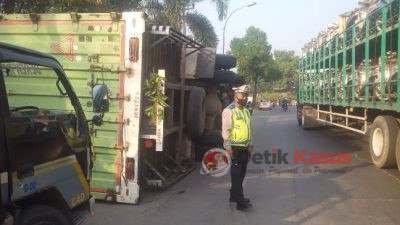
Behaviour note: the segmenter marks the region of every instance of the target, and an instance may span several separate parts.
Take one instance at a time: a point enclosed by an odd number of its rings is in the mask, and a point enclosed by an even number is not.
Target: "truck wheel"
[[[214,81],[218,83],[225,83],[234,84],[236,80],[236,76],[238,75],[232,71],[220,70],[216,70],[214,73]]]
[[[322,127],[320,126],[322,125],[318,122],[317,118],[318,114],[316,109],[314,107],[310,106],[302,106],[301,109],[301,126],[303,129],[304,130],[308,130],[312,128]]]
[[[306,125],[306,119],[304,115],[305,114],[301,112],[301,123],[300,121],[301,127],[305,130],[307,130]]]
[[[215,146],[211,146],[205,145],[196,144],[195,149],[195,161],[200,161],[200,162],[202,161],[204,156],[206,152],[214,148],[215,148]]]
[[[61,212],[51,207],[43,205],[33,205],[22,210],[22,212],[20,216],[18,225],[44,225],[42,224],[49,225],[68,225],[70,224]]]
[[[216,55],[215,64],[215,69],[219,70],[222,69],[231,69],[237,66],[237,61],[235,57],[234,56],[218,54]]]
[[[196,143],[198,143],[202,145],[204,145],[216,147],[220,147],[222,146],[224,141],[223,140],[221,132],[221,130],[205,130],[203,134],[196,140]]]
[[[199,87],[193,87],[190,93],[188,104],[187,114],[186,127],[188,132],[191,136],[196,138],[202,135],[205,127],[206,113],[205,105],[205,101],[206,93],[204,89]]]
[[[301,107],[297,107],[297,117],[298,125],[301,126],[302,124],[302,111],[301,113],[302,108]]]
[[[376,167],[381,168],[392,168],[396,166],[396,141],[399,131],[399,127],[398,123],[394,117],[390,116],[378,116],[374,121],[372,125],[369,137],[370,153],[372,160]]]
[[[397,136],[396,143],[396,158],[397,166],[400,172],[400,133],[399,131]]]

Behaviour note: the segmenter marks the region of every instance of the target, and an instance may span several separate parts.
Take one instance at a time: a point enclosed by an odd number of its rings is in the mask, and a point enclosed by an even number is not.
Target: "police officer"
[[[253,148],[251,137],[251,118],[249,110],[245,107],[247,103],[247,96],[249,88],[247,84],[233,89],[235,93],[233,102],[224,109],[222,115],[222,136],[224,140],[224,147],[227,152],[232,158],[231,175],[231,179],[230,202],[237,202],[237,210],[245,210],[252,207],[248,198],[244,198],[243,189],[243,182],[246,172],[248,159],[251,155]]]

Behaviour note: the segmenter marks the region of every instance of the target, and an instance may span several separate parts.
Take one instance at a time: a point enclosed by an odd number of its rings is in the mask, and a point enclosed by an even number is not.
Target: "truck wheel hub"
[[[372,145],[373,151],[376,157],[377,156],[381,156],[381,155],[383,151],[383,143],[384,141],[383,132],[381,128],[376,128],[373,132]]]

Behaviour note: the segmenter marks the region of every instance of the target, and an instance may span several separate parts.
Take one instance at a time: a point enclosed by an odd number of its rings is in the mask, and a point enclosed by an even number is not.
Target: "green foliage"
[[[228,10],[228,8],[230,0],[211,0],[216,6],[219,20],[221,21],[225,19],[223,18],[226,18]]]
[[[169,107],[167,103],[166,104],[167,98],[167,97],[163,92],[165,78],[156,73],[151,73],[150,78],[145,81],[145,95],[151,103],[151,106],[147,107],[145,111],[148,117],[152,120],[153,124],[156,124],[157,120],[162,120],[164,117],[164,111],[159,109],[162,109],[166,107]]]
[[[262,31],[254,27],[249,27],[244,38],[234,38],[231,43],[231,51],[238,61],[238,72],[246,77],[246,80],[254,85],[254,89],[253,96],[260,96],[256,94],[259,92],[266,97],[271,98],[278,98],[282,96],[292,96],[295,91],[295,86],[297,85],[298,73],[297,69],[298,67],[299,57],[295,55],[295,51],[285,51],[287,50],[274,51],[273,58],[271,52],[271,45],[268,44],[267,35]]]
[[[295,55],[295,51],[280,50],[282,51],[275,51],[274,56],[275,60],[274,61],[278,75],[279,79],[275,79],[275,80],[269,83],[268,88],[270,90],[276,89],[281,90],[287,90],[294,89],[297,85],[298,73],[298,69],[299,57]]]
[[[268,42],[266,33],[259,29],[254,27],[247,28],[246,35],[242,38],[235,38],[232,40],[230,45],[232,54],[237,58],[238,64],[238,72],[243,75],[250,80],[254,82],[257,82],[263,79],[269,79],[269,75],[268,71],[270,64],[272,60],[271,50],[272,46]]]
[[[274,54],[275,59],[284,78],[287,78],[291,79],[295,76],[296,76],[298,68],[298,64],[300,59],[298,56],[296,56],[294,51],[287,51],[284,50],[280,51],[275,51]]]
[[[169,25],[173,28],[179,31],[183,30],[186,32],[186,24],[194,37],[194,39],[199,42],[208,47],[216,47],[218,43],[217,35],[214,28],[211,23],[207,18],[207,17],[195,11],[195,4],[204,0],[143,0],[140,8],[146,12],[149,16],[150,20],[159,25]],[[227,13],[229,0],[209,0],[215,4],[220,20],[224,19]]]
[[[213,47],[215,48],[218,41],[217,36],[212,25],[208,19],[204,16],[201,14],[197,12],[191,12],[186,15],[186,21],[188,25],[194,36],[194,39],[199,42],[205,45],[206,46]],[[208,32],[203,32],[205,31],[210,31]]]
[[[276,73],[274,72],[276,68],[272,60],[271,50],[272,46],[268,42],[266,33],[261,30],[257,28],[252,26],[247,29],[246,34],[243,38],[235,38],[232,40],[230,45],[232,54],[237,58],[238,66],[238,70],[239,74],[245,76],[246,80],[250,82],[253,86],[253,97],[255,100],[257,93],[257,87],[260,82],[272,80],[276,79]]]
[[[84,13],[95,12],[99,13],[131,11],[138,10],[142,10],[147,13],[152,21],[158,25],[169,25],[180,32],[186,23],[196,40],[208,47],[216,47],[218,43],[218,39],[214,28],[209,20],[203,15],[194,10],[195,4],[204,0],[38,0],[34,1],[20,0],[0,0],[0,13],[58,13],[79,12]],[[210,0],[216,7],[220,20],[223,20],[226,16],[228,8],[229,0]]]
[[[110,12],[115,11],[119,12],[126,11],[131,11],[137,8],[141,0],[38,0],[34,1],[18,0],[0,0],[0,13],[55,13],[78,12],[95,12],[99,13],[104,12]]]
[[[265,92],[261,94],[261,98],[260,99],[276,100],[284,98],[284,97],[290,99],[296,99],[296,93],[290,92],[285,92],[281,93],[277,92]]]

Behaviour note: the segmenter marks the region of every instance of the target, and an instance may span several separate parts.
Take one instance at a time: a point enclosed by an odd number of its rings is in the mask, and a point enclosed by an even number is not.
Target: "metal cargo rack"
[[[320,120],[334,125],[349,127],[347,122],[350,117],[347,110],[339,115],[332,111],[332,107],[355,109],[389,110],[400,112],[400,99],[398,95],[400,88],[400,19],[399,15],[400,7],[399,0],[395,0],[390,3],[376,9],[369,13],[364,20],[350,26],[343,32],[334,36],[306,53],[299,63],[299,75],[298,92],[300,104],[318,105],[319,115],[324,115],[325,119]],[[366,124],[366,112],[360,112],[358,116],[350,118]],[[343,123],[338,124],[332,122],[332,118],[342,117]],[[366,125],[357,132],[366,133]]]
[[[184,121],[185,115],[185,104],[188,93],[192,88],[186,84],[184,72],[186,56],[190,55],[203,48],[204,46],[168,26],[149,26],[148,50],[146,57],[146,62],[153,71],[159,71],[158,74],[163,74],[166,78],[164,85],[164,90],[165,94],[168,98],[168,103],[171,107],[165,108],[165,116],[163,121],[158,121],[157,126],[153,129],[149,127],[149,123],[143,126],[141,137],[143,141],[146,139],[155,140],[155,151],[147,150],[143,147],[142,156],[142,170],[146,170],[142,173],[143,180],[148,187],[163,188],[167,187],[185,176],[195,169],[195,165],[192,159],[183,163],[178,162],[179,155],[183,150],[183,142],[185,138],[184,131],[185,125]],[[177,147],[167,141],[173,142],[173,135],[178,133]],[[186,54],[186,48],[193,48],[194,50]],[[172,151],[176,147],[177,152]]]

